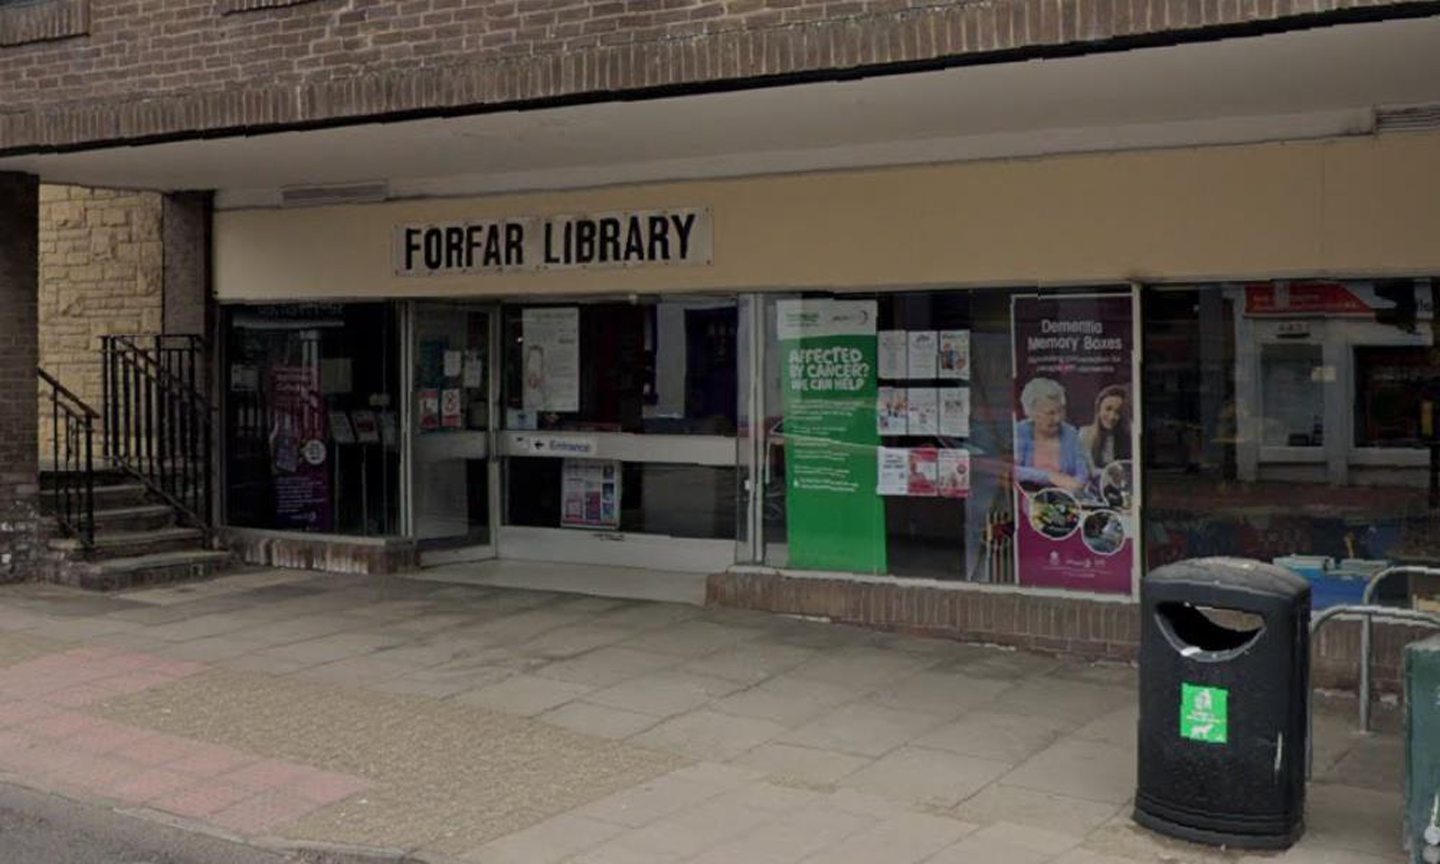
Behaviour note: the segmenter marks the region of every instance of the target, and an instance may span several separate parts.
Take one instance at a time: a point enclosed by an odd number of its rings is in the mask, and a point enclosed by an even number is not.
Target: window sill
[[[0,47],[11,46],[69,38],[87,34],[89,26],[89,0],[43,0],[39,2],[0,7]]]

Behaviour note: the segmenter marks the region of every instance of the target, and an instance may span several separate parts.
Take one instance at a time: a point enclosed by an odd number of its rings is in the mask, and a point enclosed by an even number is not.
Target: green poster
[[[882,573],[886,570],[884,501],[876,493],[878,433],[877,427],[876,308],[875,301],[794,300],[777,303],[786,454],[789,563],[796,568]]]
[[[1182,683],[1180,714],[1180,733],[1183,738],[1208,743],[1224,744],[1228,742],[1228,689]]]

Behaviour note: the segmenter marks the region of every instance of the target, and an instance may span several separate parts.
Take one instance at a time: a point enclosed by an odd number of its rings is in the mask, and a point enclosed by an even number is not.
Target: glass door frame
[[[490,560],[498,557],[501,489],[497,421],[499,406],[498,389],[501,382],[498,365],[499,351],[500,305],[491,299],[476,300],[431,298],[405,301],[400,308],[402,391],[400,418],[402,433],[401,489],[401,524],[403,535],[414,539],[421,568],[448,564]],[[487,462],[486,483],[488,543],[425,548],[425,540],[416,536],[416,502],[415,485],[419,418],[415,416],[416,392],[415,372],[419,357],[418,345],[420,312],[424,308],[451,308],[487,314],[486,344],[487,424],[483,459]]]

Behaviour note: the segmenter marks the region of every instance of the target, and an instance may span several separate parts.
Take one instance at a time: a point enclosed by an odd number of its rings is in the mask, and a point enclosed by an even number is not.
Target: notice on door
[[[781,358],[787,481],[786,499],[791,567],[882,573],[886,570],[884,501],[877,494],[877,410],[878,389],[877,370],[876,301],[784,300],[777,303],[777,324]]]
[[[523,408],[528,411],[574,412],[579,410],[579,310],[575,307],[539,307],[523,309],[522,315],[523,363]]]
[[[621,463],[616,460],[568,459],[563,459],[562,476],[562,507],[561,524],[566,527],[614,529],[619,528],[621,491]]]

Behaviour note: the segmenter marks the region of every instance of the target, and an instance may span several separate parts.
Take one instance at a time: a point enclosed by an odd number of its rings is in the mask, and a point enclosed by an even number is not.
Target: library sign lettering
[[[712,252],[711,215],[707,207],[538,217],[524,217],[440,223],[398,225],[394,237],[396,273],[402,276],[436,276],[473,273],[667,265],[709,265]]]

